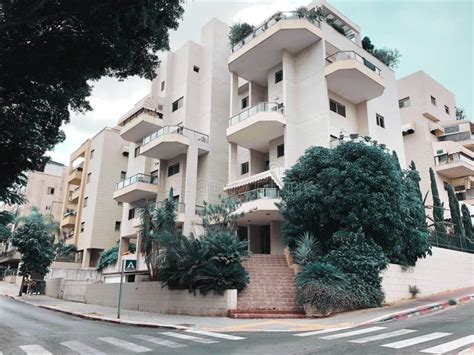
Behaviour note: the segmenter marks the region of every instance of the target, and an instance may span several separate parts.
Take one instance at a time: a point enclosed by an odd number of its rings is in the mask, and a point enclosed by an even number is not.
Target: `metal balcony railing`
[[[453,153],[455,154],[446,155],[442,155],[435,157],[435,160],[436,166],[442,166],[454,163],[462,162],[466,163],[474,168],[474,159],[471,158],[463,154],[457,153]]]
[[[331,55],[326,58],[328,65],[338,61],[345,60],[355,60],[361,63],[371,70],[373,71],[380,76],[381,76],[381,70],[376,66],[365,58],[354,51],[340,51]]]
[[[243,121],[259,112],[279,112],[283,113],[283,105],[275,102],[261,102],[245,110],[234,116],[229,119],[229,127],[242,121]]]
[[[161,129],[147,136],[143,140],[143,145],[147,144],[156,139],[162,136],[169,134],[180,134],[188,137],[193,138],[205,143],[209,142],[209,135],[195,131],[191,129],[180,126],[166,126]]]
[[[158,177],[154,176],[147,175],[139,173],[123,180],[119,181],[116,186],[117,187],[116,189],[118,190],[135,183],[141,182],[149,184],[156,185],[158,184]]]
[[[287,11],[285,12],[279,12],[275,14],[268,19],[259,26],[255,28],[253,32],[231,48],[232,52],[234,52],[249,42],[254,38],[258,36],[280,21],[284,20],[297,19],[305,19],[309,22],[318,27],[320,27],[320,22],[316,20],[302,16],[300,12],[294,11]]]
[[[158,111],[154,111],[145,107],[143,107],[122,122],[121,125],[124,126],[133,121],[138,117],[143,114],[147,114],[155,118],[162,119],[163,119],[163,115],[162,113]]]
[[[236,202],[236,203],[240,204],[251,201],[262,199],[275,199],[280,198],[280,190],[277,188],[259,188],[231,196]]]

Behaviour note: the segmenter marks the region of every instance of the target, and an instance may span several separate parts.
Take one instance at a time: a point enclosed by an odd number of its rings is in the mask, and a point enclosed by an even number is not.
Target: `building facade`
[[[122,206],[112,199],[117,180],[126,175],[128,156],[128,144],[121,138],[119,129],[106,127],[93,137],[87,140],[75,151],[71,155],[64,191],[62,217],[61,222],[62,234],[66,244],[74,244],[78,250],[77,257],[78,261],[82,263],[82,268],[96,268],[101,252],[115,245],[120,237]]]
[[[437,82],[423,71],[419,71],[398,80],[398,88],[399,104],[403,126],[402,127],[406,158],[407,162],[414,161],[422,179],[420,185],[423,195],[431,191],[429,169],[432,168],[435,173],[439,193],[445,207],[445,217],[449,218],[449,203],[446,189],[448,184],[453,186],[459,201],[469,206],[474,215],[474,124],[468,120],[456,120],[456,103],[454,94]],[[430,192],[427,199],[427,205],[432,207],[432,197]]]
[[[250,251],[260,254],[283,254],[284,247],[281,236],[281,223],[283,219],[276,205],[280,200],[280,192],[284,171],[294,165],[307,148],[313,146],[332,147],[337,145],[341,136],[357,135],[370,138],[398,153],[401,165],[405,166],[403,142],[400,132],[401,122],[397,101],[397,84],[394,72],[388,67],[361,47],[361,31],[358,25],[346,17],[325,1],[318,1],[310,4],[307,8],[322,7],[339,30],[325,21],[317,21],[302,17],[296,12],[277,13],[258,26],[252,34],[233,47],[228,62],[231,79],[229,121],[226,134],[229,145],[229,160],[228,183],[225,189],[228,194],[236,197],[240,204],[239,211],[245,214],[239,221],[239,237],[249,241]]]

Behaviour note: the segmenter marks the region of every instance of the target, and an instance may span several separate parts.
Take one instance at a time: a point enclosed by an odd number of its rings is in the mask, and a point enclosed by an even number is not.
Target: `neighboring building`
[[[37,171],[31,171],[27,173],[27,184],[21,188],[19,192],[23,194],[27,200],[25,204],[21,205],[6,205],[0,206],[1,211],[7,210],[18,217],[29,216],[32,207],[36,207],[41,214],[51,214],[54,220],[60,222],[62,214],[62,203],[63,189],[66,171],[66,167],[62,164],[52,161],[43,166],[45,167]],[[7,265],[15,269],[17,268],[20,256],[11,246],[5,244],[0,255],[0,264]]]
[[[126,175],[123,180],[116,179],[117,188],[113,195],[115,200],[123,203],[123,209],[121,229],[121,254],[127,251],[129,243],[137,243],[137,231],[140,223],[138,209],[145,200],[159,202],[165,200],[171,187],[178,207],[177,223],[184,235],[201,234],[199,211],[205,201],[213,203],[217,202],[227,179],[227,145],[225,133],[229,106],[229,74],[227,68],[229,49],[227,36],[229,29],[223,22],[213,19],[201,29],[201,43],[189,41],[177,50],[168,52],[157,70],[157,75],[152,84],[151,93],[138,103],[118,121],[121,137],[130,143],[130,153]],[[147,270],[141,254],[137,252],[139,270]]]
[[[405,166],[400,114],[397,105],[397,84],[394,72],[380,61],[362,48],[360,27],[324,1],[312,2],[308,7],[322,6],[344,34],[326,23],[300,18],[296,12],[277,13],[258,26],[252,34],[233,48],[227,62],[231,73],[230,117],[226,134],[229,144],[229,164],[227,193],[236,197],[242,203],[238,211],[246,214],[240,219],[239,237],[248,240],[252,252],[258,254],[283,254],[284,247],[281,236],[281,223],[283,219],[275,203],[279,202],[284,171],[294,165],[307,148],[313,146],[332,147],[338,144],[340,136],[358,135],[370,138],[398,153],[401,165]]]
[[[61,226],[66,244],[74,244],[78,251],[78,261],[82,263],[82,268],[96,267],[101,252],[113,246],[120,238],[120,227],[122,211],[122,206],[112,199],[115,188],[115,182],[126,174],[128,155],[128,144],[120,137],[118,129],[106,127],[92,138],[85,141],[71,156],[65,187]]]
[[[427,205],[432,206],[429,169],[431,168],[435,171],[439,193],[445,207],[445,217],[449,218],[449,203],[446,188],[449,183],[453,186],[459,201],[465,203],[470,206],[472,214],[474,214],[474,124],[468,120],[456,120],[456,103],[454,94],[437,82],[423,71],[419,71],[398,80],[398,89],[399,105],[403,124],[402,128],[407,162],[414,161],[421,178],[421,188],[423,195],[429,192],[427,201]]]

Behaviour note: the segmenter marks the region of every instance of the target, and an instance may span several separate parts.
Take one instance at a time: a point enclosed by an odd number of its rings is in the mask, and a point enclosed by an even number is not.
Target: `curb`
[[[430,304],[393,313],[375,318],[365,322],[357,324],[357,326],[361,326],[375,323],[379,323],[397,320],[402,320],[416,316],[422,315],[434,312],[443,309],[450,307],[449,300],[444,300],[446,301],[442,301]],[[470,294],[456,298],[452,298],[459,304],[465,303],[474,299],[474,294]]]

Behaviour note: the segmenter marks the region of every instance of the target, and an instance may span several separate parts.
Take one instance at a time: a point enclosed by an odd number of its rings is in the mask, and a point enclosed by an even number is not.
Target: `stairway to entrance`
[[[230,316],[234,318],[299,318],[306,317],[302,307],[297,304],[296,299],[296,294],[295,277],[294,273],[288,266],[286,259],[284,255],[270,255],[256,254],[247,259],[243,264],[249,275],[250,281],[246,288],[238,293],[237,306],[237,310],[231,312]]]

